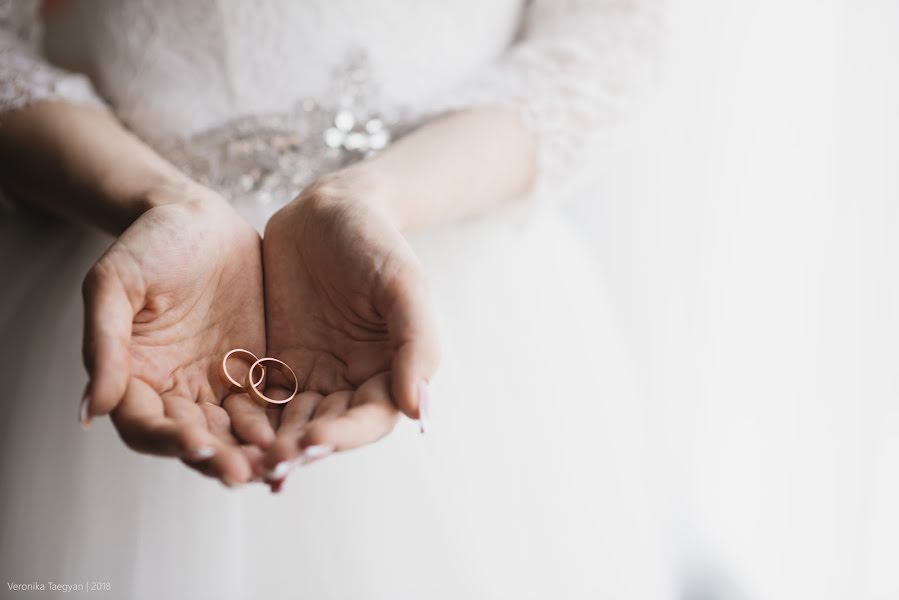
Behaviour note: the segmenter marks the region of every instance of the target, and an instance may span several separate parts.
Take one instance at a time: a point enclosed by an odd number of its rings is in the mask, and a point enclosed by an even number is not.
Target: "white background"
[[[663,79],[631,123],[611,135],[609,146],[596,163],[605,196],[575,207],[596,249],[604,276],[632,337],[651,406],[650,426],[658,433],[657,467],[672,501],[672,543],[684,562],[689,598],[804,599],[899,598],[899,354],[897,345],[899,278],[899,1],[870,0],[672,0],[668,61]]]

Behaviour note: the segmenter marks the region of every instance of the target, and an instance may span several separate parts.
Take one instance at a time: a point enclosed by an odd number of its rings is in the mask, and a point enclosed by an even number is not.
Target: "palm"
[[[258,235],[234,214],[217,206],[168,205],[146,212],[113,246],[96,267],[92,277],[109,290],[120,290],[119,303],[108,304],[130,327],[121,371],[129,374],[124,395],[112,415],[125,442],[140,451],[180,456],[201,470],[230,482],[249,480],[260,452],[241,447],[231,433],[242,428],[252,437],[253,428],[266,416],[242,395],[231,395],[216,376],[218,362],[228,349],[240,346],[260,353],[265,346],[260,244]],[[198,460],[208,448],[216,454],[211,460]]]
[[[266,283],[266,307],[270,323],[268,344],[270,351],[282,355],[300,371],[302,389],[325,394],[354,388],[389,367],[389,336],[385,320],[379,313],[374,291],[379,285],[377,269],[372,266],[383,260],[377,247],[362,240],[336,240],[335,232],[322,230],[299,232],[295,230],[296,221],[292,221],[286,229],[275,225],[269,228],[265,241]]]
[[[264,252],[268,353],[286,361],[297,373],[303,393],[284,410],[276,451],[277,460],[286,460],[310,445],[326,445],[341,451],[375,440],[392,430],[398,416],[394,385],[395,359],[404,341],[402,323],[407,307],[400,301],[410,281],[418,276],[416,260],[402,236],[373,212],[358,205],[321,210],[301,201],[285,207],[269,221],[264,241]]]

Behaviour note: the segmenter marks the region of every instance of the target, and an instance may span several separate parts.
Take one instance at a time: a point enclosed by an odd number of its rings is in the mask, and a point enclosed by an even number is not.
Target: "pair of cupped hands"
[[[109,414],[124,443],[138,452],[177,457],[191,467],[232,487],[252,481],[267,481],[276,491],[293,466],[379,440],[393,429],[401,414],[419,420],[423,432],[428,425],[428,382],[439,363],[439,346],[426,282],[417,259],[392,217],[382,206],[333,179],[325,178],[309,187],[270,219],[263,238],[218,195],[199,185],[187,186],[176,201],[152,207],[135,220],[88,273],[83,286],[85,305],[84,359],[90,377],[79,414],[85,428],[93,417]],[[234,347],[283,360],[298,374],[299,394],[286,405],[263,405],[243,393],[230,392],[217,374],[223,355]],[[266,392],[278,394],[268,382]]]

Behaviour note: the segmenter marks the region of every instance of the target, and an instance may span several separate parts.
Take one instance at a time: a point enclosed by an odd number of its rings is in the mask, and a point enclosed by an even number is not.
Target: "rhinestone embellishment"
[[[286,203],[298,194],[314,177],[371,156],[389,145],[394,131],[407,111],[402,108],[383,107],[367,53],[355,49],[333,73],[331,90],[321,98],[306,98],[297,102],[285,113],[248,116],[232,120],[211,130],[183,139],[155,144],[162,154],[196,180],[216,190],[230,200],[250,200],[261,204]]]
[[[336,114],[333,121],[333,126],[328,128],[324,133],[324,140],[327,147],[366,154],[380,150],[387,146],[390,140],[390,133],[380,118],[374,117],[367,120],[359,126],[351,110],[342,107]]]

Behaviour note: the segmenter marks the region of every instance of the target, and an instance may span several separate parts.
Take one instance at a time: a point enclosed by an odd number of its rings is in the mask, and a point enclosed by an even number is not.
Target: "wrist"
[[[182,223],[181,227],[186,231],[193,230],[204,232],[210,242],[217,240],[235,244],[250,240],[259,240],[259,232],[248,222],[221,196],[209,188],[194,182],[188,182],[183,185],[171,186],[163,186],[149,190],[140,202],[145,209],[136,220],[144,220],[151,223],[159,220]]]
[[[98,211],[101,216],[105,214],[116,219],[112,227],[105,227],[115,233],[123,231],[149,210],[166,205],[190,203],[225,203],[216,193],[191,179],[168,164],[147,164],[137,168],[110,172],[100,178],[98,197],[107,199],[100,202],[101,206],[105,204],[109,209]]]
[[[399,186],[390,177],[365,163],[358,163],[344,169],[322,176],[304,190],[298,199],[300,203],[314,210],[361,204],[379,213],[399,230],[405,229],[407,225]]]
[[[144,211],[157,207],[172,204],[179,204],[190,203],[217,206],[229,206],[221,196],[209,188],[185,177],[183,179],[160,182],[147,190],[142,196],[140,204]]]
[[[149,210],[167,205],[182,204],[190,204],[197,207],[210,208],[219,208],[230,207],[227,202],[212,190],[184,176],[161,178],[126,195],[121,195],[121,205],[125,214],[126,226],[132,223]]]

